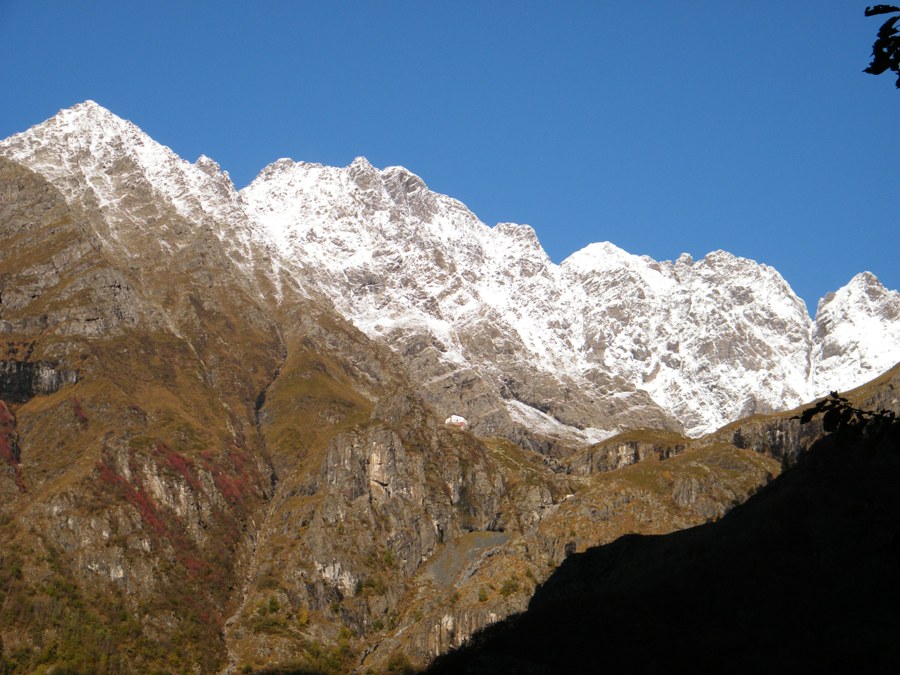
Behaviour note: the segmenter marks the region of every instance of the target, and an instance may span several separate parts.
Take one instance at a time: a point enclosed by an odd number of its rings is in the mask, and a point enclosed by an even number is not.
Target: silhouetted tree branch
[[[893,16],[883,23],[879,30],[872,49],[872,61],[863,72],[878,75],[890,70],[899,76],[894,86],[900,89],[900,30],[896,25],[900,20],[900,16]],[[900,7],[892,5],[880,4],[870,7],[866,7],[865,17],[900,12]]]
[[[859,431],[870,426],[891,425],[900,423],[900,419],[894,411],[883,409],[879,411],[864,410],[851,405],[848,399],[842,397],[836,392],[831,392],[829,396],[812,407],[803,410],[801,414],[790,418],[800,420],[801,424],[808,424],[816,415],[823,414],[823,427],[826,432],[831,432],[849,430]]]

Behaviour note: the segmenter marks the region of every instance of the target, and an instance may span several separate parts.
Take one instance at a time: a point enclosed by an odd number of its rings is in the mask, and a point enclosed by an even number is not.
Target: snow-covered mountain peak
[[[609,242],[590,244],[557,266],[548,258],[531,226],[503,223],[489,229],[458,201],[430,191],[420,177],[398,166],[380,170],[359,159],[346,168],[289,165],[264,173],[242,192],[250,213],[281,241],[284,254],[320,271],[320,284],[343,312],[374,339],[386,339],[402,351],[415,334],[440,345],[441,359],[456,366],[467,364],[506,383],[509,371],[526,368],[572,382],[619,380],[619,384],[645,390],[665,409],[674,413],[694,435],[744,415],[795,405],[813,397],[816,386],[811,374],[812,325],[806,307],[775,268],[718,249],[697,260],[684,253],[673,263],[629,253]],[[507,403],[513,413],[522,401]]]
[[[674,285],[678,283],[671,262],[658,262],[649,257],[631,254],[609,242],[592,243],[574,253],[562,262],[561,268],[592,294],[605,297],[614,302],[621,302],[636,293],[633,301],[649,302],[651,298],[661,299],[673,290]]]
[[[749,260],[721,249],[716,249],[707,253],[701,260],[710,263],[708,264],[726,263],[726,264],[741,260]]]
[[[900,319],[900,292],[888,289],[871,273],[867,271],[855,275],[848,284],[828,296],[820,302],[817,318],[827,321],[837,315],[856,319],[867,316],[879,321],[893,322]]]
[[[348,167],[348,168],[352,170],[368,172],[376,172],[377,170],[368,160],[365,156],[356,156]]]
[[[816,315],[816,319],[825,322],[832,320],[835,313],[846,314],[858,314],[861,310],[865,313],[875,315],[882,313],[887,313],[886,318],[894,318],[893,313],[899,292],[888,290],[872,272],[865,271],[855,275],[847,284],[836,291],[829,293],[819,301]]]
[[[73,135],[79,135],[79,130],[93,132],[104,129],[117,131],[121,133],[127,129],[140,132],[133,124],[119,117],[93,100],[89,99],[72,107],[60,110],[56,115],[32,128],[61,128]]]
[[[277,159],[264,167],[254,180],[259,180],[263,179],[270,180],[282,173],[291,171],[297,164],[303,164],[294,161],[293,159],[284,157]]]
[[[407,200],[425,199],[433,202],[436,195],[429,190],[423,179],[403,166],[392,166],[382,170],[380,174],[388,191],[394,199],[402,201]]]
[[[871,300],[876,301],[891,293],[880,281],[875,275],[868,271],[864,271],[855,275],[841,291],[852,295],[859,294],[864,294]]]
[[[118,255],[143,255],[152,249],[170,254],[186,247],[192,251],[200,238],[213,236],[225,243],[228,254],[242,274],[248,274],[257,260],[267,260],[264,250],[271,244],[268,234],[248,219],[244,206],[227,173],[212,159],[203,155],[193,164],[181,158],[169,148],[153,140],[132,123],[118,117],[93,101],[88,101],[60,112],[45,122],[0,142],[0,153],[40,173],[58,188],[70,203],[78,205],[92,216],[96,237]]]
[[[723,250],[718,249],[709,252],[702,258],[693,262],[691,268],[695,274],[710,276],[729,276],[737,275],[741,277],[751,277],[770,281],[782,287],[783,278],[774,269],[762,263],[730,253]]]
[[[526,427],[537,419],[553,421],[553,435],[587,443],[635,423],[678,427],[672,415],[693,435],[748,414],[797,405],[826,390],[857,385],[900,361],[900,294],[886,289],[869,273],[858,274],[847,286],[822,300],[814,325],[804,304],[775,269],[724,251],[713,251],[696,261],[686,253],[671,263],[629,253],[609,242],[590,244],[557,265],[548,258],[531,226],[503,222],[489,228],[459,201],[430,190],[422,178],[400,166],[378,169],[362,156],[342,168],[282,158],[268,165],[239,194],[217,162],[203,155],[193,165],[90,100],[0,143],[0,152],[36,170],[96,217],[102,241],[130,256],[153,247],[193,255],[217,237],[239,275],[264,281],[257,291],[282,298],[283,279],[293,277],[293,288],[311,284],[362,331],[397,350],[431,404],[469,417],[477,433],[497,433],[515,419]]]
[[[828,295],[819,302],[815,323],[815,342],[814,357],[820,364],[815,377],[817,395],[830,390],[845,390],[859,385],[894,365],[900,360],[900,292],[886,289],[874,275],[867,271],[854,276],[847,285]]]
[[[421,178],[401,167],[375,168],[364,158],[358,157],[348,167],[340,168],[281,160],[267,167],[240,194],[251,215],[269,232],[283,254],[299,259],[319,251],[325,260],[344,267],[321,248],[326,238],[345,252],[354,251],[353,260],[369,259],[373,252],[384,251],[396,245],[401,251],[429,241],[448,241],[458,236],[460,227],[472,229],[478,221],[465,207],[455,200],[430,192]]]
[[[29,159],[30,163],[51,171],[86,167],[96,162],[96,155],[107,155],[116,149],[133,148],[135,152],[148,147],[154,151],[158,145],[131,123],[118,117],[93,101],[87,101],[62,110],[46,121],[1,142],[6,153],[17,159]]]
[[[227,171],[223,171],[218,162],[204,154],[201,154],[195,162],[194,165],[208,175],[215,177],[222,176],[230,179]]]
[[[237,209],[238,197],[226,173],[212,160],[201,158],[195,165],[183,160],[169,148],[155,141],[133,124],[119,117],[91,100],[58,112],[50,119],[0,143],[0,152],[40,172],[57,185],[68,199],[92,210],[108,212],[111,223],[132,220],[122,202],[124,195],[145,192],[159,194],[182,215],[193,220],[208,218],[227,220]]]
[[[619,267],[641,265],[640,257],[627,252],[608,241],[591,243],[570,255],[561,263],[561,267],[570,272],[579,274],[587,275],[601,271]]]
[[[245,194],[253,189],[254,185],[276,186],[276,189],[288,189],[291,185],[303,180],[310,170],[323,170],[327,168],[320,164],[301,162],[296,161],[290,158],[279,158],[263,168],[250,184],[240,190]]]
[[[130,142],[140,145],[147,143],[155,143],[134,124],[123,119],[91,100],[88,100],[68,108],[60,110],[51,118],[3,141],[3,145],[15,145],[27,142],[34,145],[44,145],[62,139],[74,142],[77,148],[89,147],[92,141],[94,150],[102,150],[100,141],[108,143],[127,137]]]

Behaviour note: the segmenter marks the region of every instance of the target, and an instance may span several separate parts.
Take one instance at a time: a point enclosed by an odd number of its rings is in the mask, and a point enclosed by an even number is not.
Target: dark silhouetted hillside
[[[900,672],[900,425],[894,425],[867,439],[856,433],[838,433],[821,440],[793,468],[717,522],[663,536],[626,536],[611,544],[571,556],[536,593],[527,611],[478,634],[461,650],[437,660],[428,673],[695,672],[782,672],[813,668],[821,672]]]

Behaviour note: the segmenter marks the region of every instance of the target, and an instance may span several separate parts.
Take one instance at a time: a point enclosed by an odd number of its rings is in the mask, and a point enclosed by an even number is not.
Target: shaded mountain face
[[[900,591],[895,580],[900,558],[900,518],[895,507],[900,494],[900,424],[842,430],[815,442],[796,465],[717,522],[662,536],[629,536],[569,557],[536,591],[526,611],[475,635],[466,646],[435,661],[428,673],[533,673],[588,672],[602,662],[604,667],[632,672],[784,672],[813,667],[829,672],[894,672],[900,664],[900,652],[895,637],[900,624]],[[896,391],[881,389],[896,403]]]
[[[402,168],[377,171],[361,160],[344,170],[278,161],[240,194],[212,159],[188,163],[96,104],[84,103],[0,144],[0,612],[0,669],[24,672],[55,667],[94,672],[217,671],[277,667],[337,672],[427,661],[487,625],[525,607],[533,590],[567,555],[633,532],[660,534],[719,518],[765,485],[820,434],[780,415],[752,417],[697,440],[680,435],[717,419],[784,405],[811,380],[791,370],[795,351],[826,360],[850,379],[879,365],[871,330],[850,340],[840,327],[881,317],[881,345],[891,355],[897,295],[865,277],[865,289],[828,299],[830,321],[814,332],[791,291],[773,270],[724,254],[660,264],[598,244],[557,267],[547,260],[529,227],[482,225],[459,203],[432,192]],[[738,406],[719,384],[743,370]],[[450,411],[469,417],[471,433],[443,425]],[[710,413],[690,397],[723,407]],[[803,349],[828,343],[820,358]]]
[[[527,611],[476,635],[467,646],[436,661],[428,673],[535,673],[590,672],[601,664],[615,672],[784,672],[811,668],[831,672],[895,672],[900,664],[900,649],[895,638],[900,622],[897,571],[900,560],[900,518],[895,507],[900,496],[900,424],[874,435],[840,432],[817,442],[797,465],[717,522],[662,536],[629,536],[569,557],[534,594]]]

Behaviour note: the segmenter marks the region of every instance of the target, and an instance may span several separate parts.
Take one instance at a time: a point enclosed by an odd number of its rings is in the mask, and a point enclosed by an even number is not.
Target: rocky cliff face
[[[509,432],[506,418],[582,445],[635,425],[678,429],[653,406],[676,418],[690,434],[697,435],[744,416],[788,408],[834,389],[856,386],[900,361],[898,342],[900,295],[884,289],[872,275],[864,275],[869,292],[855,291],[858,279],[838,293],[838,303],[828,300],[814,325],[802,303],[775,269],[716,250],[697,262],[685,255],[674,263],[631,255],[608,243],[590,245],[557,266],[548,259],[531,228],[507,223],[489,229],[459,202],[429,191],[419,178],[396,166],[379,172],[361,157],[344,169],[279,160],[240,193],[251,215],[270,235],[284,256],[320,270],[315,282],[343,314],[370,336],[387,342],[408,357],[413,379],[424,382],[428,399],[444,408],[461,408],[479,433]],[[874,331],[858,330],[871,321]]]
[[[596,667],[600,653],[604,666],[618,672],[754,672],[814,667],[823,671],[854,669],[891,672],[900,664],[900,653],[893,637],[900,625],[895,609],[900,596],[895,582],[900,521],[894,506],[900,494],[900,425],[872,427],[863,432],[845,431],[817,440],[792,468],[716,522],[663,536],[632,536],[570,556],[535,593],[526,612],[489,628],[457,652],[441,658],[427,673],[589,672]],[[677,487],[679,501],[704,489]],[[874,394],[897,397],[885,381]]]
[[[51,662],[82,670],[151,669],[168,652],[171,668],[214,670],[221,657],[219,626],[233,605],[230,592],[251,546],[253,523],[271,493],[270,466],[255,430],[255,398],[271,379],[282,357],[276,324],[244,304],[255,303],[241,277],[220,278],[217,287],[206,286],[192,260],[161,262],[165,237],[134,239],[124,259],[105,243],[108,222],[64,196],[43,177],[18,164],[0,158],[3,195],[0,235],[5,243],[0,258],[5,349],[2,362],[3,454],[7,470],[2,477],[4,601],[0,616],[5,664],[26,672],[40,666],[40,653],[55,654]],[[207,247],[208,260],[224,254]],[[176,642],[179,631],[194,637]]]
[[[593,247],[557,267],[546,258],[530,228],[506,224],[488,229],[456,201],[430,192],[418,178],[399,168],[378,171],[360,159],[345,170],[279,161],[239,194],[211,159],[189,164],[97,105],[88,102],[0,145],[0,593],[0,669],[23,672],[55,667],[104,672],[168,670],[210,672],[277,667],[342,672],[423,664],[479,629],[525,607],[534,588],[568,555],[630,532],[662,533],[718,518],[772,479],[805,441],[782,416],[763,416],[695,441],[680,434],[716,420],[786,405],[810,377],[795,361],[819,339],[835,372],[877,368],[879,355],[861,338],[851,360],[841,326],[883,316],[889,355],[895,295],[868,278],[823,303],[823,329],[805,334],[796,299],[774,271],[720,252],[698,262],[657,263],[604,246]],[[471,431],[446,428],[441,422],[452,411],[470,417]],[[887,407],[894,406],[890,374],[871,391]],[[725,407],[710,413],[688,403],[691,397]],[[741,395],[729,399],[728,377],[739,378]],[[608,439],[617,428],[653,426]]]
[[[543,303],[561,301],[556,267],[549,261],[530,228],[511,225],[488,229],[458,201],[430,192],[420,179],[399,166],[380,172],[360,157],[346,170],[281,160],[267,168],[241,194],[252,218],[266,230],[286,260],[317,271],[312,282],[333,300],[337,309],[371,337],[387,342],[401,354],[413,380],[422,384],[423,395],[434,405],[469,418],[476,433],[506,435],[546,451],[556,442],[582,443],[608,436],[611,429],[637,422],[678,429],[680,425],[628,382],[602,372],[589,379],[563,364],[572,356],[563,349],[550,350],[540,342],[544,324],[534,322],[542,310],[514,296],[525,293]]]

